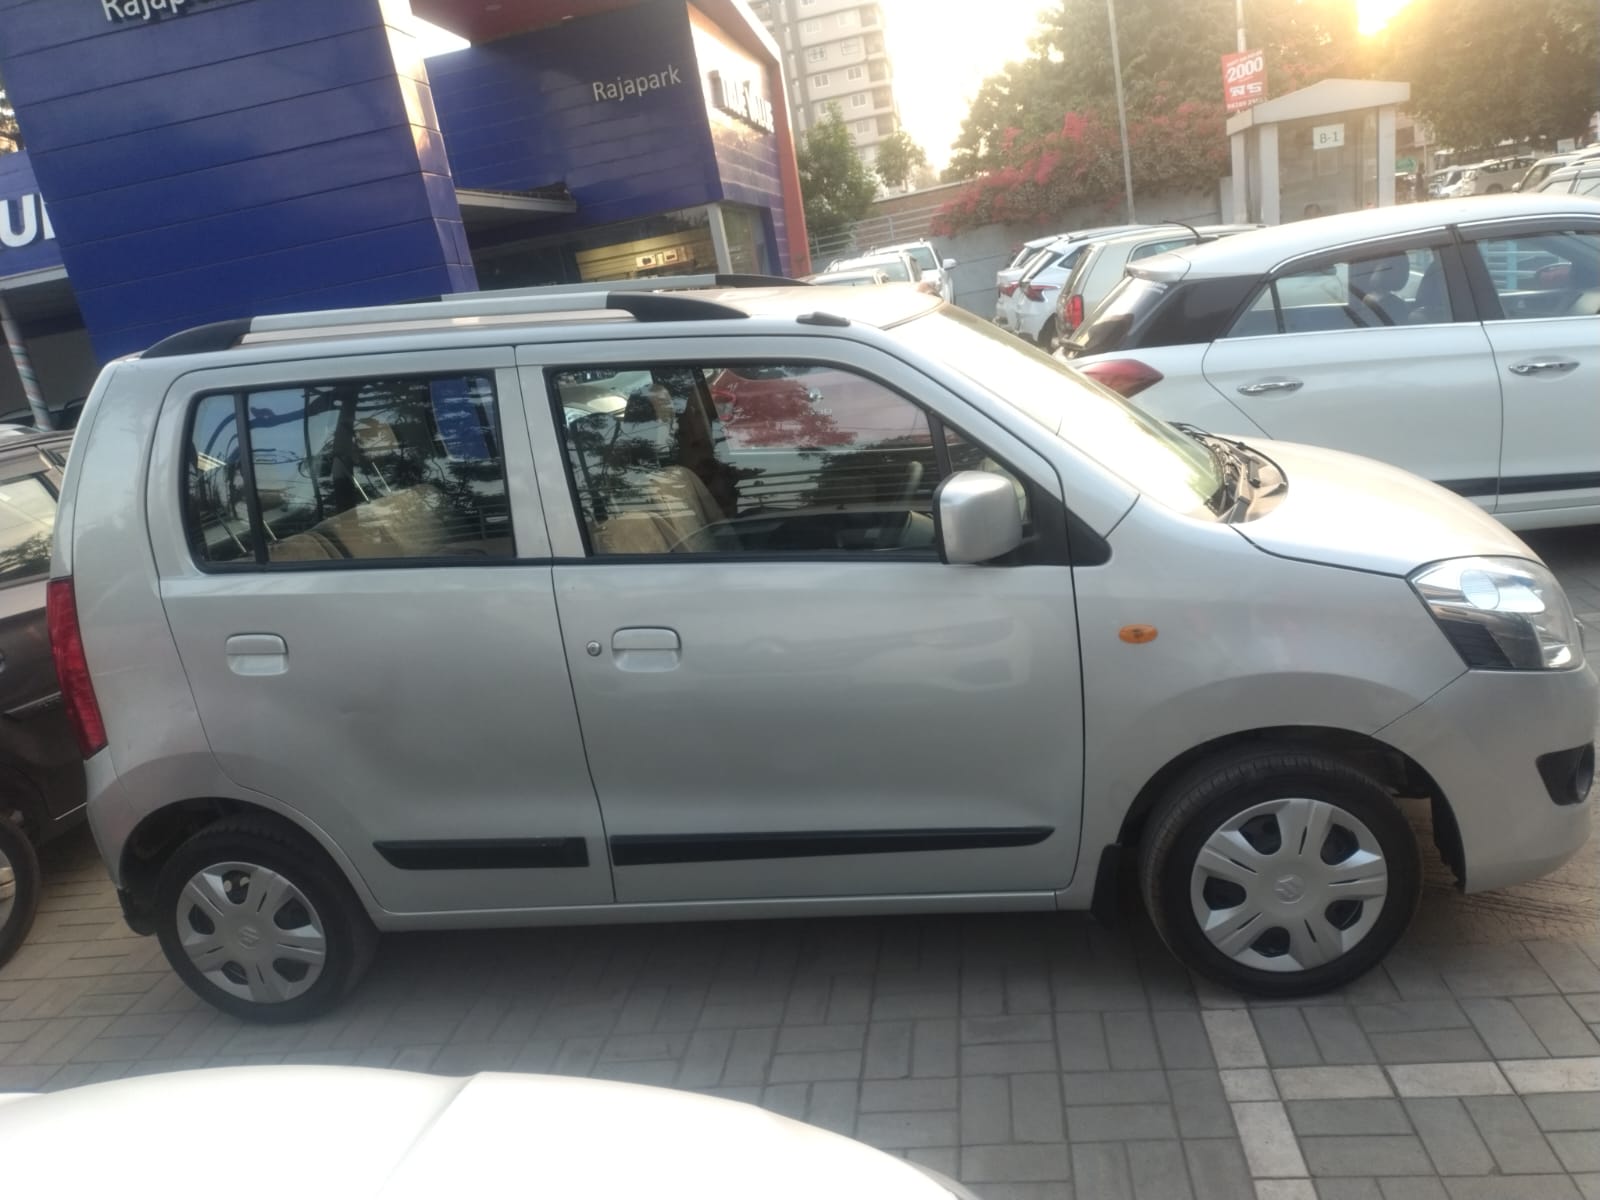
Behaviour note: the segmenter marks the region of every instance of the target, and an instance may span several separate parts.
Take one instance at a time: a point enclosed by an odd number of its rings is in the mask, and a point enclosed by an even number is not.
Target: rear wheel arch
[[[368,889],[317,831],[287,815],[266,806],[235,799],[206,797],[175,801],[144,816],[124,843],[119,864],[124,907],[130,926],[142,934],[152,931],[151,914],[157,882],[164,866],[181,845],[200,832],[220,822],[242,818],[260,819],[279,829],[285,837],[322,856],[346,881],[366,905]]]

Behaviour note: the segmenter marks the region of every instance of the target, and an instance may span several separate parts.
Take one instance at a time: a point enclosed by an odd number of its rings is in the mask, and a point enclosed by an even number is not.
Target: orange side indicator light
[[[1147,644],[1157,639],[1158,631],[1154,626],[1142,624],[1132,624],[1120,628],[1118,636],[1123,642],[1135,645]]]

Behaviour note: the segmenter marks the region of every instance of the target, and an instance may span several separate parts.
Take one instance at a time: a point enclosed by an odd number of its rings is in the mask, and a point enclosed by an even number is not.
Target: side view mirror
[[[956,473],[941,484],[934,497],[936,535],[941,546],[943,561],[950,564],[974,564],[992,561],[1009,553],[1020,545],[1023,539],[1021,516],[1015,489],[1011,481],[995,473],[969,470]]]
[[[942,269],[947,271],[952,270],[958,265],[957,261],[953,258],[945,258],[942,262]]]

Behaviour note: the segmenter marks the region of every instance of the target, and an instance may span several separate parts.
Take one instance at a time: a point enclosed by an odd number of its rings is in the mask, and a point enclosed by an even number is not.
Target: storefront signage
[[[595,103],[611,101],[624,101],[639,98],[647,93],[682,84],[682,79],[678,66],[669,63],[659,72],[629,78],[619,77],[610,82],[596,80],[591,84]]]
[[[1230,113],[1242,111],[1266,99],[1266,73],[1263,51],[1255,50],[1229,54],[1221,56],[1226,111]]]
[[[1343,147],[1345,143],[1345,127],[1342,123],[1314,127],[1312,131],[1312,142],[1314,150],[1322,150]]]
[[[720,71],[712,70],[708,75],[714,107],[767,133],[775,132],[774,110],[771,102],[761,94],[756,84],[749,80],[733,81],[725,78]]]
[[[12,198],[0,197],[0,249],[20,249],[42,240],[54,240],[55,234],[42,198],[36,193]]]
[[[149,22],[162,15],[180,15],[196,3],[204,3],[206,0],[100,0],[107,21],[115,23]]]

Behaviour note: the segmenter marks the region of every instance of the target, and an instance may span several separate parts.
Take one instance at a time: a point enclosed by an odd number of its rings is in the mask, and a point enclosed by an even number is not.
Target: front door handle
[[[1270,377],[1240,386],[1236,389],[1241,395],[1252,396],[1277,392],[1291,392],[1303,387],[1303,381],[1288,377]]]
[[[1579,364],[1576,360],[1561,358],[1534,358],[1512,364],[1509,369],[1513,373],[1523,377],[1540,374],[1562,374],[1577,368]]]
[[[618,669],[637,672],[657,672],[675,669],[681,658],[681,641],[676,631],[669,628],[636,627],[620,629],[614,632],[612,640],[613,659]]]
[[[284,674],[287,670],[287,646],[282,636],[268,634],[243,634],[230,636],[224,644],[229,669],[238,675],[250,677]]]

